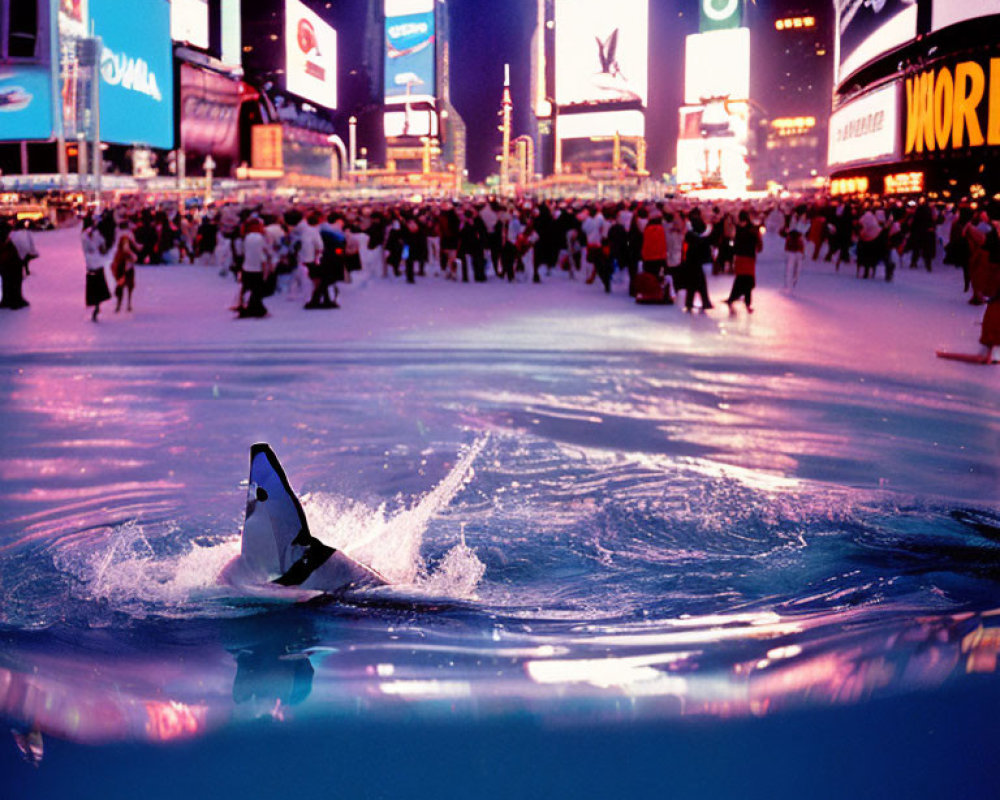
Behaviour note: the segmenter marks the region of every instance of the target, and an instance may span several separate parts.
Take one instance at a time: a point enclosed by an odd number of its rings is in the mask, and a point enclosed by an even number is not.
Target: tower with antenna
[[[510,154],[512,115],[513,104],[510,89],[510,73],[509,64],[505,64],[505,74],[502,101],[502,124],[500,128],[502,132],[502,143],[500,159],[500,193],[506,195],[510,193]]]

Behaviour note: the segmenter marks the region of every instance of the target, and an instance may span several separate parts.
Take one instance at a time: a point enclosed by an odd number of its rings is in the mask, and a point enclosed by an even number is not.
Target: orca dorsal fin
[[[249,570],[260,579],[290,585],[298,585],[332,555],[335,550],[312,537],[301,503],[291,488],[284,471],[271,447],[264,443],[253,444],[250,453],[250,472],[242,539],[241,556]]]

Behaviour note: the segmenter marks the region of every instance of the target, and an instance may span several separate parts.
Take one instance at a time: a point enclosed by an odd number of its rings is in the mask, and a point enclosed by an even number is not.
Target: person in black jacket
[[[690,312],[693,308],[695,294],[701,296],[701,310],[704,312],[713,308],[709,295],[703,265],[712,261],[710,238],[712,231],[711,226],[706,224],[699,209],[695,208],[689,213],[688,229],[685,235],[686,253],[683,270],[686,291],[685,300],[685,310]]]

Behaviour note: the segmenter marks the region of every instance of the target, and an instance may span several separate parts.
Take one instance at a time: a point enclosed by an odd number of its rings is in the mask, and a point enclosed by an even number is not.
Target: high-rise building
[[[832,5],[827,0],[772,0],[766,12],[758,11],[754,23],[754,40],[751,53],[751,96],[754,101],[751,171],[754,184],[761,189],[772,183],[791,188],[805,188],[823,179],[826,173],[827,130],[831,107],[834,38]]]
[[[455,181],[460,180],[464,172],[466,159],[464,122],[451,103],[451,49],[448,7],[446,0],[384,0],[384,74],[383,78],[384,120],[387,167],[402,172],[439,173],[446,169],[455,174]]]

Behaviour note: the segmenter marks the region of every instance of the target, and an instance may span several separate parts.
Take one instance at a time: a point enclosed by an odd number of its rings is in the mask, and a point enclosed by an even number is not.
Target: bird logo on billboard
[[[630,85],[620,66],[617,54],[619,35],[619,29],[615,28],[608,36],[603,39],[599,36],[595,36],[598,52],[598,59],[600,68],[594,79],[594,85],[603,92],[609,93],[617,99],[625,101],[639,100],[640,96]]]

